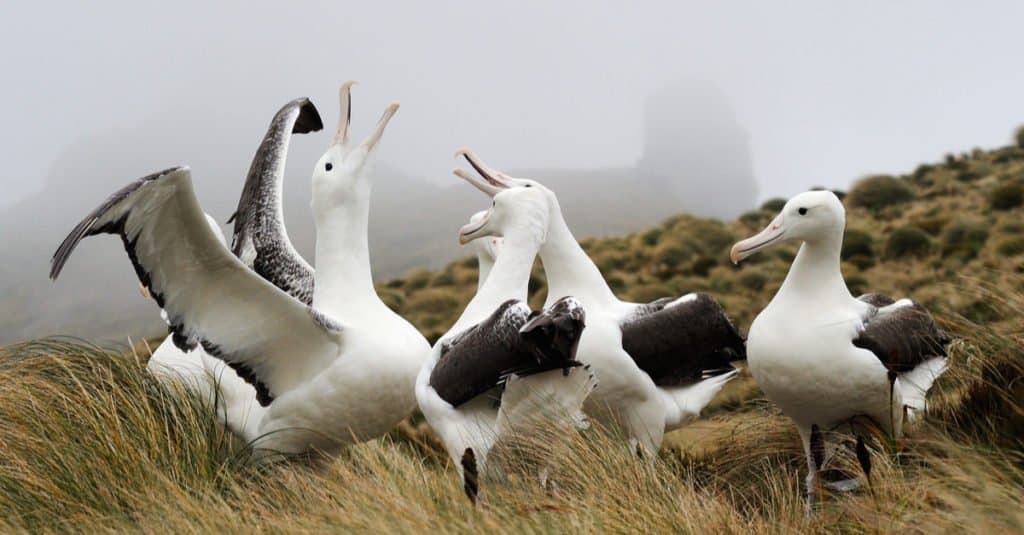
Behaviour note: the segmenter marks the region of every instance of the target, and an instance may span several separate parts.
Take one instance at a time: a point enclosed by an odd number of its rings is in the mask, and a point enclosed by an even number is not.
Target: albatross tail
[[[899,375],[895,386],[899,391],[903,406],[906,410],[906,418],[908,424],[914,422],[926,408],[926,396],[935,381],[947,368],[947,357],[935,357],[920,364],[909,371]]]
[[[681,387],[663,387],[658,389],[664,396],[666,408],[666,429],[670,430],[680,427],[689,421],[699,416],[703,408],[707,406],[724,386],[728,382],[737,375],[738,371],[734,369],[727,372],[712,376],[690,385]]]

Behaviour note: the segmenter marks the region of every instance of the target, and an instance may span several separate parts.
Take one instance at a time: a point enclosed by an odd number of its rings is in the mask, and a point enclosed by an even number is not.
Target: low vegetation
[[[804,515],[801,484],[805,466],[797,433],[743,373],[708,409],[705,418],[669,435],[659,457],[638,462],[614,432],[597,427],[564,436],[545,433],[523,437],[526,451],[553,454],[557,493],[542,492],[529,466],[513,463],[507,483],[485,485],[485,504],[470,507],[454,472],[424,422],[410,419],[388,437],[354,447],[325,464],[299,459],[272,463],[251,459],[249,450],[224,431],[203,404],[154,380],[144,371],[149,352],[144,344],[114,351],[71,340],[47,339],[0,349],[0,532],[95,531],[292,533],[323,531],[472,533],[487,532],[665,532],[870,533],[890,531],[1004,533],[1024,531],[1024,324],[1024,206],[995,209],[993,191],[1024,176],[1024,149],[1005,147],[919,167],[912,175],[860,181],[846,199],[852,241],[842,266],[851,290],[912,296],[931,310],[957,339],[950,348],[951,369],[935,386],[927,419],[910,430],[906,442],[871,441],[875,469],[865,490],[829,497],[813,517]],[[779,287],[796,250],[794,244],[767,251],[736,268],[727,261],[732,242],[761,230],[782,203],[775,200],[729,224],[680,214],[647,231],[619,237],[582,241],[620,296],[641,301],[698,290],[713,293],[744,328]],[[378,287],[384,299],[434,339],[445,331],[475,291],[476,263],[467,258],[436,272],[421,270]],[[538,263],[531,279],[531,303],[538,306],[547,286]],[[840,447],[833,466],[856,473],[857,462],[850,447]],[[985,172],[965,183],[964,169]],[[885,196],[894,191],[902,201],[893,204]]]

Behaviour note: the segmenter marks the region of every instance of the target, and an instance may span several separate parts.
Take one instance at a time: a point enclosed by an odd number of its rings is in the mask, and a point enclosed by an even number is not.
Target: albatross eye
[[[331,162],[327,162],[325,165],[325,170],[329,172],[330,171],[333,169],[333,165]]]
[[[806,215],[808,211],[808,209],[804,207],[802,207],[798,209],[798,213],[801,215]]]

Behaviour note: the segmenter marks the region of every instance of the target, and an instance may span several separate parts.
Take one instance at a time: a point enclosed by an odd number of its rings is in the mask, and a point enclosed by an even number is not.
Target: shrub
[[[988,239],[989,234],[986,225],[978,222],[961,222],[947,228],[943,236],[942,251],[942,256],[958,258],[966,261],[976,257]]]
[[[646,231],[641,235],[641,239],[644,244],[648,246],[652,246],[656,245],[663,232],[662,228],[655,227]]]
[[[762,209],[751,210],[744,213],[739,217],[739,221],[745,225],[755,228],[759,228],[764,226],[771,220],[772,214]]]
[[[760,209],[763,210],[775,213],[780,212],[786,204],[787,200],[782,198],[773,198],[766,201],[761,205]]]
[[[674,244],[670,244],[659,247],[654,256],[654,260],[655,264],[661,266],[663,265],[672,268],[678,267],[692,256],[692,252],[688,251],[679,245]]]
[[[912,200],[915,196],[913,190],[901,180],[888,175],[868,176],[858,181],[849,192],[848,199],[851,206],[868,208],[874,210],[878,210],[887,206],[899,204]]]
[[[857,254],[846,260],[853,265],[859,270],[865,270],[875,265],[875,259],[872,257],[866,256],[862,254]]]
[[[767,277],[759,271],[755,270],[745,270],[740,276],[738,280],[739,284],[745,288],[755,291],[759,291],[763,289],[767,281]]]
[[[1024,233],[1024,223],[1016,222],[1010,222],[1001,226],[1000,230],[1003,232],[1017,234]]]
[[[434,277],[430,284],[433,287],[446,286],[450,286],[455,283],[455,279],[453,271],[449,265],[449,268]]]
[[[858,275],[844,277],[848,288],[853,295],[859,295],[867,291],[868,286],[868,282],[865,278]]]
[[[847,229],[844,234],[843,243],[840,256],[842,260],[848,260],[855,256],[863,256],[869,258],[874,258],[874,252],[872,246],[873,239],[871,235],[865,232],[853,229]]]
[[[1024,253],[1024,237],[1016,236],[1002,240],[997,246],[997,252],[1003,256],[1015,256]]]
[[[690,272],[694,275],[705,277],[709,274],[710,270],[719,263],[714,258],[705,256],[701,256],[694,261],[690,268]]]
[[[1007,210],[1021,206],[1024,202],[1024,186],[1018,183],[1012,182],[1006,182],[995,187],[990,194],[990,203],[992,208],[996,210]]]
[[[665,297],[671,296],[671,291],[663,285],[657,284],[644,285],[636,286],[628,292],[629,299],[635,302],[646,303]]]
[[[934,168],[934,166],[930,164],[921,164],[916,168],[912,174],[913,179],[920,184],[930,184],[930,180],[926,180],[927,176],[931,173]]]
[[[405,278],[406,286],[409,290],[418,290],[426,287],[433,278],[433,273],[429,270],[423,268],[419,268],[411,272]]]
[[[460,305],[460,301],[452,291],[448,289],[432,288],[418,292],[406,300],[406,305],[403,309],[408,313],[420,313],[438,315],[452,314]]]
[[[905,226],[894,230],[889,235],[886,241],[884,252],[885,257],[891,259],[903,258],[907,256],[920,257],[926,256],[931,251],[931,243],[929,237],[922,229],[912,226]]]
[[[933,236],[938,236],[950,219],[946,216],[932,216],[917,219],[913,221],[914,226]]]
[[[1014,133],[1014,139],[1018,147],[1024,148],[1024,125],[1019,126]]]

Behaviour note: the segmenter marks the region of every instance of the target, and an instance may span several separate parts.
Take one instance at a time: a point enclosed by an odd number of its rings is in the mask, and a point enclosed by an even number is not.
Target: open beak
[[[382,137],[385,129],[391,119],[400,107],[399,102],[393,102],[388,105],[373,132],[363,143],[368,153],[373,150],[373,149]]]
[[[488,226],[490,219],[491,211],[484,212],[483,217],[460,228],[458,236],[460,245],[464,245],[482,236],[492,235]]]
[[[489,196],[492,197],[502,190],[512,187],[511,178],[507,175],[488,166],[480,160],[473,151],[467,148],[460,148],[455,155],[456,157],[463,156],[471,166],[475,169],[482,179],[472,175],[461,168],[457,168],[453,170],[453,174],[465,180]]]
[[[339,90],[340,110],[340,116],[338,124],[332,144],[344,146],[348,144],[348,131],[351,120],[351,100],[350,91],[352,86],[358,84],[358,81],[350,80],[341,85]]]
[[[784,216],[780,214],[763,230],[756,235],[736,243],[732,248],[730,254],[731,261],[736,264],[760,250],[782,240],[785,234],[784,221]]]
[[[340,117],[331,146],[338,145],[346,148],[349,143],[349,128],[351,121],[351,86],[358,84],[358,81],[347,81],[339,88],[340,112]],[[382,137],[385,129],[391,119],[400,107],[399,102],[392,102],[385,110],[375,129],[371,134],[362,144],[367,152],[372,151]]]

